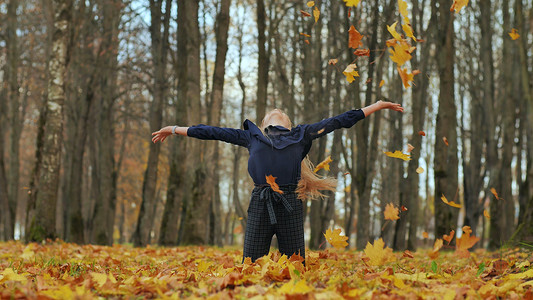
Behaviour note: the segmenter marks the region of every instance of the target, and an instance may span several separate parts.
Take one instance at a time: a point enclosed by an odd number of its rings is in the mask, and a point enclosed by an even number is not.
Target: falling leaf
[[[345,248],[349,244],[345,241],[349,238],[346,236],[341,236],[341,230],[342,229],[338,228],[334,230],[328,229],[327,228],[326,233],[324,233],[325,240],[334,247],[340,249]]]
[[[342,1],[346,2],[346,6],[349,7],[357,7],[360,1],[361,0],[344,0]]]
[[[410,24],[403,24],[402,27],[407,37],[409,37],[413,39],[413,41],[417,41],[417,39],[414,35],[412,27]]]
[[[412,58],[409,51],[411,50],[411,48],[409,44],[405,43],[398,43],[394,45],[393,44],[392,48],[393,49],[389,48],[389,53],[393,54],[390,57],[393,62],[397,63],[398,67],[403,65]]]
[[[402,211],[407,211],[408,210],[407,207],[406,207],[402,205],[400,209]]]
[[[486,209],[483,211],[483,215],[489,220],[490,220],[490,216],[488,211]]]
[[[410,144],[408,144],[407,147],[408,147],[407,150],[408,153],[412,152],[413,148],[414,149],[416,148]]]
[[[307,40],[304,40],[305,43],[309,45],[310,43],[310,41],[306,39]]]
[[[359,75],[357,71],[355,71],[355,68],[357,68],[356,64],[349,64],[343,72],[344,76],[345,75],[348,82],[351,83],[355,80],[355,77],[359,77]]]
[[[300,10],[300,13],[303,14],[301,15],[305,17],[309,17],[312,15],[310,13],[303,10]]]
[[[422,234],[424,239],[425,237],[426,239],[430,237],[429,236],[428,232],[424,231]]]
[[[475,245],[480,239],[474,236],[469,236],[472,232],[471,228],[469,226],[465,226],[461,229],[463,230],[463,235],[459,238],[456,239],[456,253],[459,257],[468,258],[470,255],[468,249]]]
[[[390,203],[386,205],[384,212],[384,217],[385,219],[394,221],[399,219],[399,209],[395,207],[394,206],[392,203]]]
[[[399,11],[400,13],[404,18],[407,17],[408,13],[407,8],[407,4],[406,2],[402,0],[398,0]]]
[[[469,0],[454,0],[454,1],[450,9],[450,11],[454,11],[455,9],[455,13],[457,13],[464,7],[468,4]]]
[[[397,32],[395,28],[398,22],[396,22],[391,25],[392,26],[387,25],[387,29],[391,35],[392,35],[394,39],[398,41],[402,40],[402,39],[401,35]]]
[[[300,35],[307,37],[312,37],[310,35],[302,32],[300,32]]]
[[[378,239],[380,240],[375,240],[373,245],[368,242],[364,250],[365,255],[369,258],[368,262],[370,265],[379,266],[389,261],[395,261],[395,256],[394,256],[391,248],[386,247],[382,238]]]
[[[447,241],[449,246],[449,243],[450,245],[452,239],[453,239],[455,232],[454,230],[451,230],[449,234],[450,235],[443,235],[443,240]]]
[[[404,161],[408,161],[411,160],[410,155],[402,153],[400,150],[396,150],[394,153],[390,152],[383,152],[388,156],[394,158],[398,158],[404,160]]]
[[[446,145],[447,146],[449,146],[449,143],[446,137],[443,137],[442,139],[443,141]]]
[[[385,80],[382,79],[379,84],[380,89],[385,83]]]
[[[314,171],[315,173],[319,171],[320,169],[324,169],[328,171],[330,170],[330,168],[329,163],[332,162],[331,156],[329,156],[321,162],[315,167]]]
[[[519,38],[520,36],[517,31],[517,29],[513,28],[509,34],[509,35],[513,41],[514,40],[515,40]]]
[[[278,185],[275,181],[277,177],[273,177],[272,175],[267,175],[269,176],[265,176],[266,178],[267,183],[271,186],[272,190],[281,194],[285,193],[281,190],[280,190]]]
[[[328,62],[329,65],[336,65],[338,63],[338,59],[330,59]]]
[[[349,40],[348,44],[349,48],[351,48],[355,49],[362,45],[361,39],[363,38],[363,35],[362,35],[357,31],[353,25],[351,26],[350,27],[348,32],[349,34]]]
[[[424,131],[420,131],[417,133],[421,136],[426,136],[425,132]]]
[[[416,170],[416,173],[421,174],[425,171],[424,170],[422,167],[418,167]]]
[[[306,5],[309,7],[311,7],[315,6],[315,2],[313,1],[308,1]]]
[[[453,207],[457,208],[461,208],[463,206],[460,204],[458,204],[453,201],[448,201],[446,197],[443,195],[442,194],[441,200],[446,204]]]
[[[368,49],[358,49],[353,52],[356,56],[370,56],[370,50]]]
[[[403,86],[404,84],[404,88],[408,88],[412,85],[409,83],[413,81],[414,75],[411,73],[407,73],[407,69],[402,69],[399,67],[397,67],[398,72],[402,80]]]
[[[439,250],[442,248],[443,244],[443,240],[441,239],[436,239],[432,250],[428,255],[433,259],[437,258],[439,254]]]
[[[317,9],[316,5],[313,11],[313,15],[315,20],[315,23],[318,22],[319,16],[320,16],[320,12],[318,8]]]
[[[494,195],[497,200],[500,200],[500,198],[495,188],[491,188],[490,190],[493,195]]]

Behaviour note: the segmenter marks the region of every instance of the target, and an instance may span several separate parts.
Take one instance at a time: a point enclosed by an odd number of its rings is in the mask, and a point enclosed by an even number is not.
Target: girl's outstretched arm
[[[375,112],[382,109],[391,109],[395,111],[403,112],[405,110],[404,109],[401,105],[401,104],[385,101],[380,100],[375,103],[365,107],[362,110],[366,117]]]
[[[152,133],[152,139],[153,143],[155,143],[159,141],[163,142],[168,136],[172,135],[174,129],[174,133],[180,135],[187,136],[188,127],[171,126],[167,126],[162,128],[158,131]]]

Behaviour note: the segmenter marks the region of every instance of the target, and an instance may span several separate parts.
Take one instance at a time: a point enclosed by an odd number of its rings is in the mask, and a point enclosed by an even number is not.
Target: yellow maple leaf
[[[490,220],[490,216],[489,212],[485,209],[483,212],[483,215],[489,220]]]
[[[442,248],[443,244],[443,240],[441,239],[436,239],[432,250],[428,255],[433,259],[437,258],[439,254],[439,250]]]
[[[389,53],[392,54],[390,57],[392,61],[398,64],[398,66],[402,66],[403,65],[412,58],[412,57],[409,51],[410,51],[411,46],[407,43],[402,41],[402,42],[394,44],[392,47],[388,49]]]
[[[321,169],[325,169],[325,170],[329,171],[330,169],[329,163],[332,162],[331,156],[329,156],[321,162],[315,167],[314,171],[315,173]]]
[[[395,207],[394,206],[392,203],[390,203],[386,205],[384,213],[384,218],[388,220],[394,220],[392,221],[399,219],[399,209]]]
[[[391,34],[395,40],[399,41],[403,40],[402,39],[401,35],[397,32],[395,28],[398,22],[394,22],[391,26],[387,25],[387,29]]]
[[[400,150],[396,150],[394,153],[390,152],[383,152],[388,156],[394,158],[398,158],[404,160],[404,161],[408,161],[411,160],[410,155],[402,153]]]
[[[273,175],[264,176],[266,177],[266,179],[267,183],[271,186],[272,190],[281,194],[285,193],[281,190],[280,190],[278,185],[275,181],[277,177],[271,176]]]
[[[345,248],[349,244],[345,241],[349,238],[348,237],[339,235],[341,234],[341,230],[342,229],[338,228],[334,230],[328,229],[327,228],[326,233],[323,234],[327,242],[333,246],[333,247],[341,249],[341,248]]]
[[[461,9],[467,5],[468,5],[469,0],[454,0],[452,6],[451,5],[450,11],[454,11],[455,9],[455,13],[458,13]]]
[[[398,0],[398,5],[400,14],[404,17],[404,18],[408,16],[407,6],[407,2],[406,2],[403,0]]]
[[[417,39],[414,35],[412,27],[410,24],[404,24],[403,23],[402,28],[406,34],[406,36],[411,38],[415,41],[417,41]]]
[[[286,294],[290,295],[297,294],[306,294],[314,290],[313,289],[313,288],[306,284],[306,283],[305,279],[295,280],[296,279],[291,279],[291,280],[283,285],[278,291],[282,294]]]
[[[7,281],[14,281],[19,282],[26,283],[27,279],[24,275],[18,274],[11,268],[5,268],[0,274],[0,284]]]
[[[473,232],[469,226],[465,226],[461,229],[463,230],[463,234],[460,238],[456,238],[456,249],[455,253],[460,257],[467,258],[470,256],[470,252],[467,250],[470,248],[480,240],[478,237],[473,236],[469,235]]]
[[[311,7],[315,6],[315,2],[313,1],[309,1],[305,4],[309,7]]]
[[[345,75],[348,82],[351,83],[355,80],[355,77],[359,77],[359,75],[357,71],[355,71],[355,68],[357,68],[356,64],[349,64],[343,72],[344,76]]]
[[[443,195],[442,194],[441,199],[445,204],[446,204],[453,207],[457,208],[461,208],[463,206],[460,204],[456,203],[453,201],[448,201],[446,197]]]
[[[515,40],[519,38],[520,36],[517,31],[517,29],[513,28],[509,34],[509,35],[513,41],[514,40]]]
[[[320,12],[318,8],[317,9],[316,5],[313,11],[313,15],[315,20],[315,23],[318,22],[320,16]]]
[[[396,260],[391,248],[386,247],[382,238],[374,241],[374,246],[368,242],[364,250],[365,255],[369,258],[368,264],[376,266],[382,265],[387,262]]]
[[[402,82],[404,86],[404,88],[408,88],[412,85],[409,84],[412,82],[414,78],[414,74],[413,73],[409,73],[408,74],[407,69],[402,69],[399,67],[397,67],[398,72],[402,80]]]
[[[349,7],[357,7],[360,1],[361,0],[344,0],[342,1],[346,2],[346,6]]]

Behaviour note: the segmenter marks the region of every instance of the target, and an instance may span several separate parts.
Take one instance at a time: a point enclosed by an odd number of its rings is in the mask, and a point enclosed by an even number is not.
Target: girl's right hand
[[[152,142],[155,143],[159,141],[163,142],[168,136],[172,135],[172,131],[174,126],[167,126],[160,129],[161,130],[152,133]]]

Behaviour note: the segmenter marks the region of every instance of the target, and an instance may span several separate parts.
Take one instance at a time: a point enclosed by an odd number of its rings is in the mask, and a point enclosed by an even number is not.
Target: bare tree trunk
[[[18,76],[19,54],[17,43],[18,39],[16,34],[18,23],[17,10],[19,1],[14,0],[10,0],[8,5],[6,34],[7,62],[6,67],[7,71],[5,74],[8,87],[7,92],[8,105],[10,108],[10,127],[11,131],[10,138],[9,161],[9,170],[7,174],[7,192],[9,199],[8,211],[9,215],[9,226],[7,226],[5,231],[7,239],[13,239],[16,217],[16,208],[18,200],[19,182],[20,153],[19,149],[21,132],[22,132],[23,119],[21,115],[20,98]]]
[[[152,24],[150,28],[152,43],[152,53],[154,70],[153,97],[153,103],[150,107],[150,127],[152,132],[157,130],[162,127],[163,112],[163,108],[167,95],[168,85],[166,71],[167,61],[170,15],[172,0],[166,0],[165,11],[164,16],[162,11],[163,7],[163,0],[150,0],[150,7]],[[158,175],[158,164],[161,147],[160,143],[151,143],[149,150],[148,161],[143,183],[143,194],[140,212],[135,231],[132,238],[135,246],[145,246],[150,243],[152,229],[157,206],[156,191]]]
[[[266,113],[267,97],[267,90],[269,78],[268,73],[269,71],[270,59],[267,53],[266,45],[267,41],[266,12],[264,0],[256,0],[257,8],[256,6],[257,13],[258,47],[258,77],[256,98],[256,123],[259,124]]]
[[[117,175],[114,153],[114,104],[116,99],[117,83],[116,85],[117,75],[118,36],[122,4],[116,1],[112,1],[107,5],[103,6],[102,17],[104,35],[99,50],[101,60],[98,67],[100,71],[99,90],[100,96],[95,106],[94,116],[96,117],[94,131],[95,139],[93,146],[93,174],[97,177],[93,177],[94,197],[95,201],[91,219],[90,242],[102,245],[111,245],[113,241],[114,221],[115,216]]]
[[[455,197],[459,197],[458,184],[457,131],[456,133],[457,119],[456,115],[457,111],[454,100],[455,91],[454,86],[454,61],[455,49],[454,44],[453,15],[449,10],[449,3],[444,0],[439,0],[432,3],[433,9],[438,9],[438,29],[436,36],[436,44],[438,49],[437,62],[440,82],[439,85],[439,105],[436,123],[436,139],[434,147],[435,205],[435,237],[440,237],[444,234],[448,234],[450,230],[455,229],[457,225],[458,209],[447,205],[440,199],[442,195],[446,196],[448,199],[458,201]],[[446,145],[442,138],[447,138],[449,145]],[[438,1],[438,8],[436,6]]]
[[[42,157],[40,163],[38,179],[38,193],[36,197],[35,208],[26,239],[30,241],[41,241],[47,238],[53,238],[57,236],[55,225],[55,214],[60,172],[61,148],[63,129],[63,107],[65,99],[65,91],[64,87],[66,70],[68,62],[68,31],[72,2],[56,0],[52,2],[54,15],[54,24],[52,34],[52,50],[48,71],[50,75],[48,85],[48,97],[46,103],[43,132]]]

